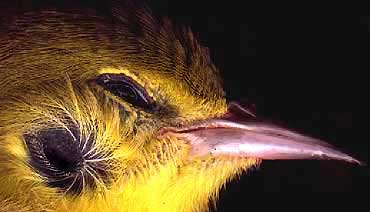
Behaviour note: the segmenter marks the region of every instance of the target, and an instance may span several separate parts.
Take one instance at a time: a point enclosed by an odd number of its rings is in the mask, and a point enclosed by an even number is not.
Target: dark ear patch
[[[72,172],[79,169],[82,165],[83,161],[83,156],[78,147],[78,142],[70,133],[65,130],[55,130],[44,133],[39,137],[43,144],[43,149],[46,157],[52,166],[59,170],[66,172]]]
[[[29,163],[32,168],[44,178],[47,185],[54,188],[57,188],[63,192],[76,195],[81,193],[83,189],[87,188],[92,189],[96,188],[97,184],[96,179],[98,179],[105,183],[109,182],[109,171],[107,164],[110,161],[104,160],[96,160],[98,159],[102,159],[102,153],[99,153],[94,147],[94,143],[93,139],[85,140],[79,136],[79,132],[76,127],[71,130],[63,128],[54,128],[52,129],[44,129],[32,134],[25,134],[24,137],[28,150],[29,156]],[[105,156],[110,154],[104,154]]]

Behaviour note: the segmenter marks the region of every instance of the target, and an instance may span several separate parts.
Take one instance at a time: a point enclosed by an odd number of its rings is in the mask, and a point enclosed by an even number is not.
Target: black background
[[[368,97],[367,82],[370,77],[364,77],[370,69],[370,15],[358,13],[353,16],[349,9],[337,8],[335,4],[325,8],[315,5],[311,8],[307,5],[255,5],[250,3],[229,1],[214,2],[196,1],[152,1],[148,3],[153,9],[171,18],[174,22],[190,26],[204,45],[210,48],[212,59],[221,71],[225,81],[225,88],[230,99],[242,101],[254,106],[257,115],[271,120],[312,136],[322,139],[350,153],[357,158],[367,163],[369,162],[369,139],[366,135],[366,123],[360,131],[359,119],[365,116],[364,108]],[[370,173],[368,166],[357,166],[336,161],[310,161],[265,161],[258,170],[244,174],[240,180],[235,180],[227,185],[226,189],[222,191],[217,207],[221,211],[243,207],[246,203],[246,196],[258,192],[289,192],[296,193],[331,192],[367,192],[370,188],[368,184]]]

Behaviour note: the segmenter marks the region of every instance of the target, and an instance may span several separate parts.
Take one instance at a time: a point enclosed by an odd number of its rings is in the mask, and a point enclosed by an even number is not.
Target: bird
[[[142,2],[117,0],[97,1],[66,1],[6,0],[1,2],[0,29],[0,211],[173,211],[209,211],[209,205],[217,202],[221,188],[243,173],[257,169],[264,160],[299,159],[338,160],[356,164],[361,162],[326,142],[275,124],[258,119],[249,109],[236,102],[227,101],[220,71],[212,61],[208,48],[204,47],[189,28],[175,25],[167,18],[157,14]]]

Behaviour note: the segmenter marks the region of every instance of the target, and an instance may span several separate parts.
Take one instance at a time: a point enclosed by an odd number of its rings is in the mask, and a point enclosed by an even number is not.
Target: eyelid
[[[107,73],[108,74],[103,74],[98,76],[96,80],[97,84],[98,84],[106,89],[106,88],[105,84],[109,82],[116,83],[124,83],[131,86],[137,92],[135,93],[139,95],[140,100],[141,100],[146,103],[148,107],[152,107],[152,106],[154,102],[153,98],[149,96],[145,89],[131,78],[123,74],[119,74]],[[112,93],[109,89],[106,90],[110,91]]]

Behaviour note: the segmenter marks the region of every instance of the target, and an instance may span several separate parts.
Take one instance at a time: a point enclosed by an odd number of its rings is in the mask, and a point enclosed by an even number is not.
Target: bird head
[[[257,120],[254,114],[236,103],[227,102],[218,70],[211,60],[207,49],[202,47],[189,29],[176,27],[164,18],[159,18],[147,8],[130,1],[85,1],[61,4],[57,1],[6,1],[0,19],[0,211],[206,211],[209,203],[217,200],[219,190],[230,180],[249,170],[257,167],[265,159],[332,159],[360,163],[355,159],[337,150],[329,144],[285,128]]]

